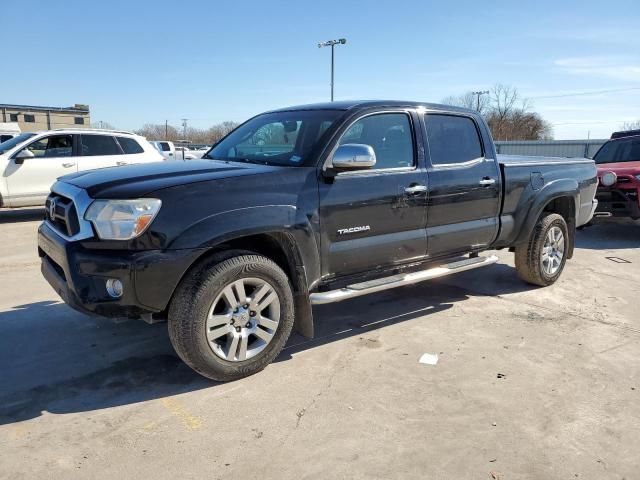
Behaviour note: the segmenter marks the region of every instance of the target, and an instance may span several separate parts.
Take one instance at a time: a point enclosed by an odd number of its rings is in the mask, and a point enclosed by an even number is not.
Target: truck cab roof
[[[456,111],[477,114],[476,111],[460,107],[424,102],[393,100],[343,100],[345,101],[326,102],[300,105],[281,108],[273,110],[267,113],[288,111],[307,110],[343,110],[341,111],[375,108],[393,107],[400,108],[423,108],[427,110]]]

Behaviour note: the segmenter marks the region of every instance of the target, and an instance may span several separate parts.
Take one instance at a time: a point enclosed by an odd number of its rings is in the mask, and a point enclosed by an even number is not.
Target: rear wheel
[[[200,374],[213,380],[226,381],[238,379],[262,370],[280,353],[290,334],[294,319],[293,297],[287,275],[272,261],[259,255],[241,255],[217,263],[213,261],[204,265],[190,274],[180,285],[169,310],[168,326],[171,342],[181,359]]]
[[[515,263],[518,274],[525,281],[534,285],[545,286],[551,285],[560,277],[566,261],[569,242],[567,225],[563,217],[558,214],[551,213],[541,217],[535,227],[527,244],[515,247]]]

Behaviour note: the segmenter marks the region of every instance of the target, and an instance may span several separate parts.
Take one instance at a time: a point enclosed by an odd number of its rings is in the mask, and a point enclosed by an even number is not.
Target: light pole
[[[483,91],[478,91],[470,92],[474,95],[476,95],[477,99],[476,103],[477,107],[476,109],[479,113],[480,111],[480,96],[483,95],[491,93],[487,90]]]
[[[327,41],[318,43],[318,47],[320,48],[324,47],[331,46],[331,101],[334,102],[334,49],[336,45],[342,44],[346,44],[346,38],[342,38],[340,39]]]

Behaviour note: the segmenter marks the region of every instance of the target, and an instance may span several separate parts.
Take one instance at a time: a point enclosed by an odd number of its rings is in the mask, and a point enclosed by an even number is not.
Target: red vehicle
[[[621,136],[615,133],[611,140],[605,143],[596,154],[594,158],[597,166],[599,182],[596,197],[599,203],[595,215],[597,217],[606,217],[610,216],[623,217],[630,217],[634,219],[640,219],[640,134],[634,134],[630,136]]]

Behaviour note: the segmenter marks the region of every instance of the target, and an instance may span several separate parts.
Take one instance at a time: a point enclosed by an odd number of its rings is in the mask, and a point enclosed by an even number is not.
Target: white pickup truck
[[[207,150],[192,150],[185,146],[176,146],[173,142],[164,140],[162,141],[152,141],[150,142],[163,156],[167,160],[178,160],[183,161],[199,159],[205,154]]]
[[[100,168],[122,166],[137,163],[164,162],[163,156],[143,137],[127,132],[104,130],[78,129],[61,129],[41,132],[25,132],[0,144],[0,207],[19,207],[44,205],[51,186],[57,178],[70,173]]]

